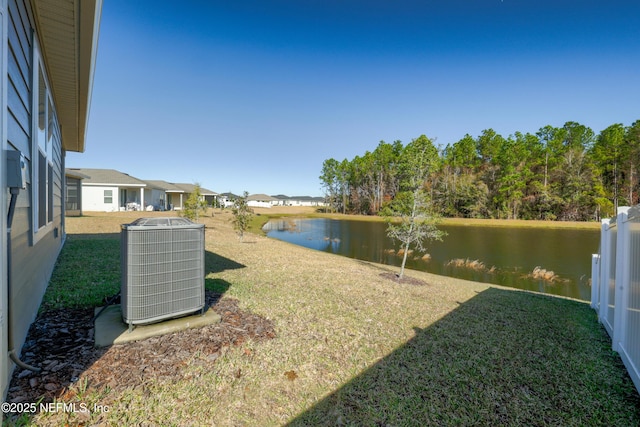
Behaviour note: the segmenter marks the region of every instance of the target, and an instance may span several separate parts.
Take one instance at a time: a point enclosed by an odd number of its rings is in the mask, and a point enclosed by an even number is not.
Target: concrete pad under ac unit
[[[96,347],[105,347],[110,345],[142,340],[150,337],[164,335],[192,328],[196,328],[219,323],[222,317],[210,308],[202,315],[198,313],[188,316],[164,321],[147,325],[138,325],[130,332],[128,325],[122,320],[121,305],[113,305],[105,308],[95,321],[94,335]],[[94,311],[97,315],[101,308],[99,307]]]

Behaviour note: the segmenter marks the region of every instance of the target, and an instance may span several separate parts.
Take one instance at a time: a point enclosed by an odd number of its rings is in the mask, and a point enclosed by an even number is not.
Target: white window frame
[[[32,216],[31,221],[32,241],[33,245],[54,229],[53,212],[48,211],[54,209],[53,200],[49,200],[52,196],[52,190],[54,183],[50,182],[53,174],[48,172],[53,168],[53,135],[56,131],[50,126],[50,120],[57,122],[55,115],[55,109],[51,108],[53,103],[45,67],[39,44],[34,33],[33,48],[32,87],[32,123],[31,182],[31,208]],[[44,83],[45,88],[44,109],[45,115],[43,119],[44,128],[41,132],[39,128],[40,112],[40,72]],[[40,155],[44,157],[46,165],[44,178],[40,176]],[[41,206],[40,194],[41,178],[46,186],[44,193],[44,206]],[[44,224],[40,225],[40,215],[44,208]]]

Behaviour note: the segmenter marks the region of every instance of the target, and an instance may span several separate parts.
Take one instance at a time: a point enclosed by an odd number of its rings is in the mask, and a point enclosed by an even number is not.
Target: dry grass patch
[[[553,271],[544,269],[538,266],[536,266],[526,277],[532,278],[537,280],[541,280],[547,282],[552,283],[569,282],[569,280],[563,278],[558,275]]]
[[[476,259],[477,260],[463,259],[459,258],[451,260],[446,265],[451,266],[458,268],[464,268],[477,271],[485,271],[491,273],[495,272],[496,268],[494,265],[490,269],[482,262]]]

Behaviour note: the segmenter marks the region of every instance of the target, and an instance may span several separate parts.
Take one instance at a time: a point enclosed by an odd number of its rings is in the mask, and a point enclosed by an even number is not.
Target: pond
[[[407,261],[407,268],[453,277],[570,297],[588,301],[591,297],[590,279],[591,269],[591,253],[598,253],[600,236],[599,229],[587,229],[499,227],[464,225],[442,225],[438,227],[447,233],[442,242],[429,242],[426,253],[411,253]],[[386,223],[353,220],[315,219],[288,219],[270,220],[264,228],[268,236],[313,249],[363,260],[397,266],[401,266],[402,256],[398,252],[399,244],[386,237]]]

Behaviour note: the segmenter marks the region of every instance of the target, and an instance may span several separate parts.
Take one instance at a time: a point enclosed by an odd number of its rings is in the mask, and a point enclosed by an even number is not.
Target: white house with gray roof
[[[181,210],[186,200],[195,188],[195,184],[173,183],[161,180],[142,180],[125,173],[112,169],[67,168],[66,173],[83,176],[81,183],[82,188],[81,195],[81,211],[101,211],[105,212],[151,210]],[[201,198],[210,204],[214,201],[218,194],[201,186],[200,190]]]
[[[279,195],[275,195],[274,198],[278,199],[278,203],[273,203],[273,205],[290,206],[324,206],[325,202],[324,198],[320,197],[302,196],[293,196]]]
[[[145,202],[145,191],[150,197],[150,191],[154,187],[139,179],[122,172],[112,169],[69,168],[70,171],[87,176],[82,181],[82,211],[98,211],[109,212],[129,210],[144,210],[152,199]]]
[[[257,207],[270,208],[275,205],[279,205],[279,201],[277,198],[264,194],[252,194],[247,197],[247,205],[251,207]]]

